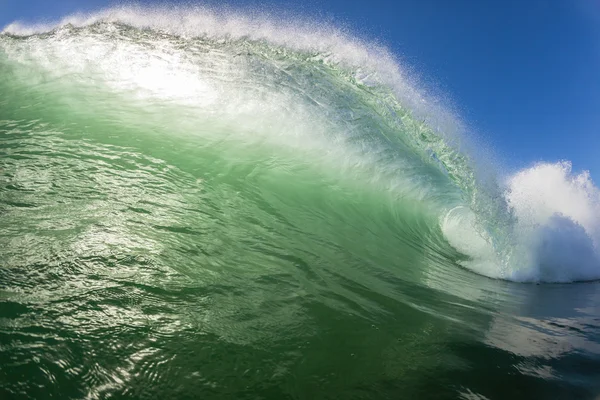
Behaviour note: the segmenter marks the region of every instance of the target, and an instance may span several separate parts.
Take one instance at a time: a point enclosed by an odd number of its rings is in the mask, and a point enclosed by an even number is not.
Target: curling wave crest
[[[0,36],[0,65],[7,73],[1,84],[17,93],[32,93],[54,102],[46,107],[69,107],[71,120],[82,122],[113,120],[142,134],[170,135],[172,142],[191,140],[206,148],[220,148],[218,156],[245,161],[258,173],[276,177],[276,172],[297,172],[299,186],[309,170],[333,188],[338,185],[353,193],[374,194],[400,218],[396,229],[417,245],[447,254],[449,245],[466,256],[456,263],[488,277],[527,282],[566,282],[600,279],[600,193],[588,173],[574,173],[569,162],[541,163],[500,179],[483,160],[487,154],[466,131],[456,114],[444,108],[384,46],[362,40],[339,28],[299,19],[279,19],[264,13],[243,13],[205,8],[147,8],[127,5],[85,15],[75,15],[52,24],[38,25],[15,23],[6,26]],[[322,198],[328,197],[327,189],[320,189]],[[23,98],[15,98],[15,103],[28,101]]]

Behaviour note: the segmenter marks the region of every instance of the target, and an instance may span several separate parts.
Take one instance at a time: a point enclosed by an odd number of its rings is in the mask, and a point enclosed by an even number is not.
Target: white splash
[[[529,243],[533,265],[528,268],[519,268],[515,275],[517,279],[563,282],[596,279],[600,278],[600,255],[598,251],[600,244],[600,190],[594,186],[588,171],[575,175],[569,162],[561,162],[556,164],[542,163],[517,173],[508,180],[508,188],[506,198],[518,221],[515,234],[518,241],[522,243]]]
[[[588,172],[574,174],[570,162],[540,163],[517,173],[507,179],[504,197],[513,218],[512,223],[499,233],[507,240],[502,241],[482,229],[476,215],[467,208],[457,208],[446,214],[441,223],[444,232],[450,243],[457,249],[472,258],[464,266],[486,276],[524,282],[568,282],[600,279],[600,190],[594,185]]]

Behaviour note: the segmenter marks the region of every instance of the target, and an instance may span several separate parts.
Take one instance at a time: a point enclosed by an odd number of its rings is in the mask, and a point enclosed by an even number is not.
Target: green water
[[[0,398],[209,398],[213,399],[592,398],[600,393],[600,284],[532,285],[491,279],[468,270],[470,256],[448,243],[442,221],[450,210],[471,207],[497,247],[504,246],[501,221],[502,203],[477,180],[476,172],[458,144],[437,130],[393,89],[331,52],[246,37],[174,34],[160,29],[140,29],[126,23],[102,22],[79,28],[68,26],[36,35],[0,34]]]

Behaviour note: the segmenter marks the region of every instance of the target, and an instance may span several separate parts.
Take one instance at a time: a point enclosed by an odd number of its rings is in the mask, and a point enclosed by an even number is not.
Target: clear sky
[[[572,160],[575,170],[589,169],[597,184],[600,177],[600,0],[396,0],[345,0],[295,1],[279,0],[270,3],[303,15],[317,15],[323,19],[344,25],[355,31],[384,43],[411,66],[425,82],[448,96],[463,118],[511,168],[521,168],[537,161]],[[69,13],[97,8],[116,2],[107,0],[0,0],[0,26],[15,20],[33,21],[43,18],[53,19]],[[229,5],[250,4],[240,0],[230,0]]]

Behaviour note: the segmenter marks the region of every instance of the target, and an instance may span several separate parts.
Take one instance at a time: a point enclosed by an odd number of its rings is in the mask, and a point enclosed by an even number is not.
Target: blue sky
[[[596,182],[600,182],[600,6],[600,0],[512,0],[502,1],[480,0],[407,0],[401,1],[367,0],[343,1],[339,0],[305,1],[271,1],[279,8],[304,15],[312,15],[346,26],[362,35],[381,41],[410,65],[429,86],[448,96],[463,118],[492,148],[511,169],[524,167],[536,161],[572,160],[575,170],[589,169]],[[43,18],[52,19],[70,13],[98,8],[114,2],[101,0],[0,0],[0,26],[15,20],[34,21]],[[249,2],[231,0],[228,4],[247,6]]]

